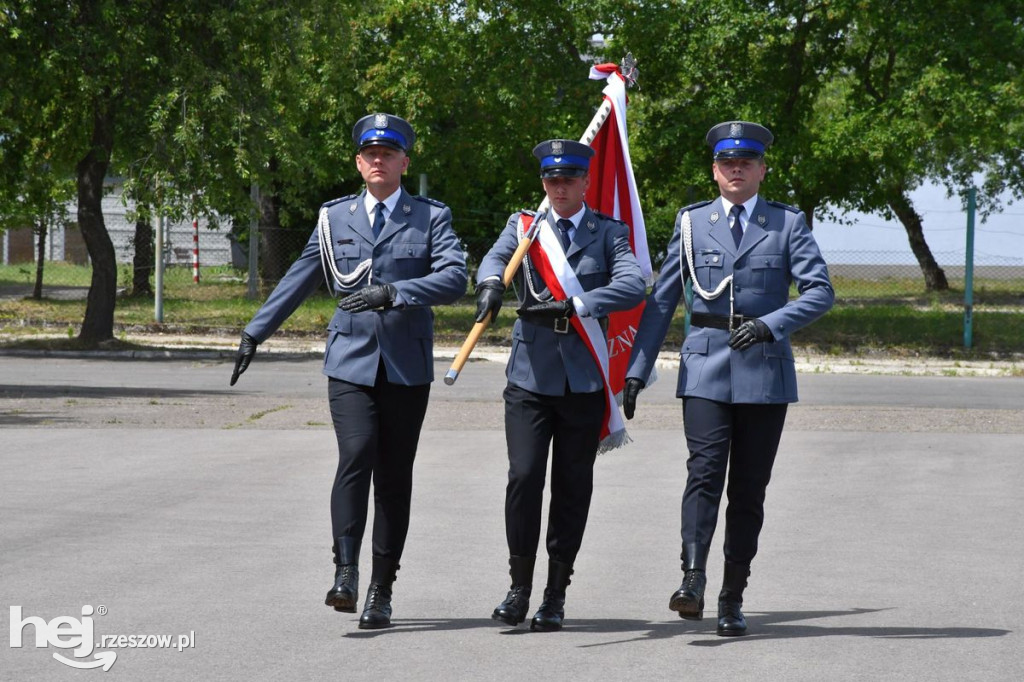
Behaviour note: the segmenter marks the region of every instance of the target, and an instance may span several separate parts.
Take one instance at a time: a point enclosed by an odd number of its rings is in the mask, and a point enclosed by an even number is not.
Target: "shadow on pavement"
[[[630,634],[638,635],[613,641],[579,645],[585,648],[683,636],[701,637],[689,643],[693,646],[718,646],[748,641],[834,636],[915,639],[954,639],[999,637],[1011,634],[1010,630],[989,628],[901,626],[859,626],[855,627],[802,625],[790,624],[796,621],[876,613],[891,609],[873,609],[856,608],[842,611],[796,611],[747,614],[749,633],[742,637],[718,637],[715,631],[716,619],[712,613],[701,621],[679,620],[659,622],[644,620],[614,619],[566,619],[563,631],[567,633]],[[528,622],[514,628],[501,625],[490,619],[474,618],[470,619],[397,619],[389,629],[349,632],[343,636],[354,638],[366,638],[390,634],[490,629],[501,635],[526,635],[531,633]]]
[[[202,396],[213,396],[233,394],[238,395],[238,390],[212,390],[170,389],[155,387],[127,387],[64,385],[0,385],[0,398],[35,399],[60,398],[78,398],[101,399],[126,398],[184,398]]]
[[[74,420],[68,418],[54,413],[13,411],[9,413],[0,412],[0,426],[13,426],[22,427],[36,425],[50,425],[58,423],[74,423]]]

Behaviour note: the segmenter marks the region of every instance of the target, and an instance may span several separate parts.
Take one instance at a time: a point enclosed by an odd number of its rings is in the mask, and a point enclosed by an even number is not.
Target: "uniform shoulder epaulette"
[[[327,201],[321,205],[321,208],[328,208],[337,204],[348,201],[358,198],[359,194],[351,194],[342,197]]]
[[[520,209],[518,212],[523,215],[534,217],[537,215],[536,211],[525,209]]]
[[[621,223],[628,226],[624,221],[618,218],[602,213],[603,212],[594,211],[595,215],[600,218],[614,222]]]
[[[440,201],[432,198],[418,195],[410,195],[415,199],[419,201],[424,202],[439,208],[447,208],[447,205]]]
[[[799,213],[802,211],[797,207],[780,202],[771,200],[765,200],[768,204],[774,207],[781,208],[794,213]]]
[[[698,202],[694,203],[679,209],[679,214],[705,206],[713,202],[715,200],[705,200]]]

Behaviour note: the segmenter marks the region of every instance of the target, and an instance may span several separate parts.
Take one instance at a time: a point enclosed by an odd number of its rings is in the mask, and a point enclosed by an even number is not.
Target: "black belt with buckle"
[[[571,328],[570,317],[560,317],[552,318],[540,316],[521,315],[522,319],[539,326],[546,326],[550,323],[555,333],[563,334],[567,334]],[[608,317],[599,317],[597,320],[603,332],[607,333],[608,325]]]
[[[751,320],[756,318],[740,315],[732,315],[732,325],[730,328],[730,317],[728,316],[699,313],[691,313],[690,324],[693,326],[726,330],[736,329],[746,321]]]

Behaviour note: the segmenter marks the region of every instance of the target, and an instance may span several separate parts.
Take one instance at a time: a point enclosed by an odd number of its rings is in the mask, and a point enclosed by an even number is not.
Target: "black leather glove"
[[[517,311],[518,316],[528,319],[553,319],[561,317],[569,318],[573,316],[575,312],[571,299],[563,301],[549,301],[520,307]]]
[[[340,300],[339,307],[343,310],[354,313],[375,309],[386,309],[392,306],[397,295],[397,289],[392,284],[379,284],[369,286]]]
[[[626,419],[631,420],[635,414],[636,400],[639,393],[645,386],[645,382],[637,378],[626,378],[625,385],[623,391],[623,408]]]
[[[750,347],[756,343],[761,343],[775,341],[770,330],[766,324],[759,319],[753,319],[745,322],[737,328],[732,331],[729,338],[728,345],[734,350],[742,351]]]
[[[256,352],[258,342],[250,335],[243,331],[241,335],[241,341],[236,356],[235,366],[230,381],[230,386],[234,386],[241,374],[245,372]]]
[[[490,279],[477,284],[475,292],[477,296],[477,306],[475,320],[477,322],[484,322],[487,318],[488,314],[492,312],[491,321],[497,320],[498,313],[502,305],[502,301],[505,290],[505,287],[502,281],[498,279]]]

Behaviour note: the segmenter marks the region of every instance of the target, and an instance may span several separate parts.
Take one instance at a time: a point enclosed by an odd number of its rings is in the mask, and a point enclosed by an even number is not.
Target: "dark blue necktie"
[[[566,253],[569,250],[571,241],[570,235],[570,231],[573,227],[572,221],[568,219],[559,219],[557,222],[558,230],[563,249]]]
[[[372,228],[373,234],[375,238],[379,236],[385,224],[385,215],[384,217],[385,206],[383,202],[379,202],[375,209],[375,216]]]
[[[743,212],[744,208],[742,205],[734,205],[730,212],[730,218],[732,222],[730,229],[735,242],[736,247],[739,247],[743,234],[743,232],[740,218]]]

